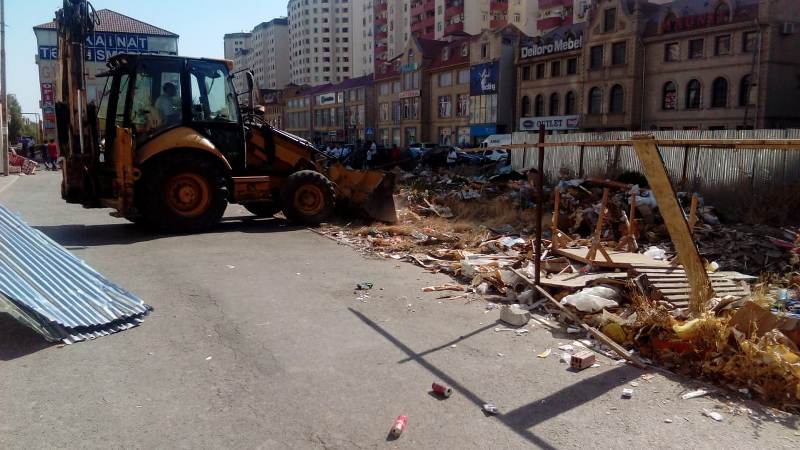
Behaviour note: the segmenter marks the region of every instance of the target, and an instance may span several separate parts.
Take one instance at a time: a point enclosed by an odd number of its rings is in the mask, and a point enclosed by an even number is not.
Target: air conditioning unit
[[[795,23],[791,22],[784,22],[781,27],[781,34],[786,35],[790,35],[794,34],[795,30]]]

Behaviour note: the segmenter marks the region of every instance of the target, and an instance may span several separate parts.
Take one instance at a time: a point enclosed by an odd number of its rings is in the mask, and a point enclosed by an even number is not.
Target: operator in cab
[[[156,101],[155,106],[159,113],[161,121],[161,128],[179,124],[181,117],[181,99],[179,95],[177,95],[177,88],[175,84],[171,82],[168,82],[163,85],[163,92]]]

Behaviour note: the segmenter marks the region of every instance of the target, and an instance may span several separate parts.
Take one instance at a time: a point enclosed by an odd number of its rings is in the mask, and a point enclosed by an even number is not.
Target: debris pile
[[[465,285],[431,286],[425,290],[444,293],[441,298],[458,299],[473,295],[493,295],[486,300],[519,305],[502,306],[500,319],[513,326],[528,322],[531,309],[543,309],[574,333],[589,333],[596,339],[591,350],[626,359],[636,365],[655,362],[668,369],[700,377],[790,410],[800,410],[800,274],[800,236],[796,230],[723,224],[712,208],[696,195],[678,194],[705,265],[710,286],[716,294],[699,316],[690,314],[691,284],[683,267],[674,259],[676,253],[654,196],[648,189],[629,184],[596,179],[574,180],[566,172],[555,186],[545,188],[540,288],[531,289],[535,273],[534,233],[537,198],[536,177],[507,171],[500,174],[400,173],[398,225],[327,225],[322,232],[331,238],[370,254],[411,262],[433,272],[449,274]],[[588,355],[566,353],[579,369],[590,365]],[[548,357],[549,350],[538,356]]]

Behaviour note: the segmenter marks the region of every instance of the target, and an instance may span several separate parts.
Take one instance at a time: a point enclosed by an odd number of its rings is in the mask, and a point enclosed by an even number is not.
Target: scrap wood
[[[550,295],[547,291],[540,287],[535,285],[530,279],[516,269],[512,269],[515,273],[535,289],[561,311],[567,317],[579,324],[579,326],[609,347],[617,354],[630,362],[635,366],[639,368],[646,367],[645,363],[635,355],[628,352],[625,348],[621,346],[597,329],[588,325],[575,314]]]
[[[446,284],[438,286],[431,286],[422,288],[422,292],[429,292],[450,291],[464,291],[464,288],[461,286],[453,284]]]

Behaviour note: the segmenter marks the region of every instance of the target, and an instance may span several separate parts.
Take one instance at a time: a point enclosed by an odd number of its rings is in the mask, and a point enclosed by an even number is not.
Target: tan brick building
[[[469,37],[463,35],[444,45],[429,67],[430,93],[430,103],[426,106],[431,112],[431,118],[429,135],[433,143],[445,145],[470,146],[469,104],[470,90],[470,59],[469,54],[470,46]]]

